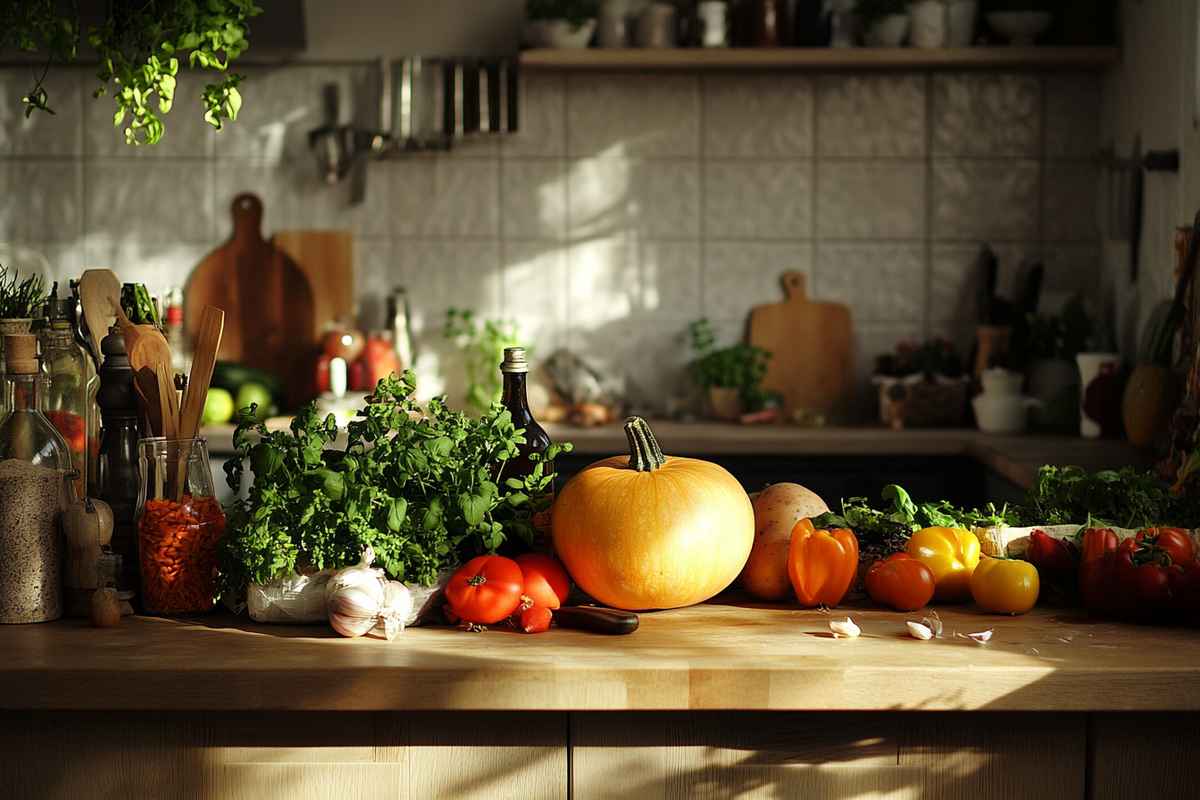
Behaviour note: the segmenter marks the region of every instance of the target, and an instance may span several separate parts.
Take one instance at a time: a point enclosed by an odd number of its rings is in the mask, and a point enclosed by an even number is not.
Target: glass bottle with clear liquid
[[[46,304],[46,317],[50,321],[40,336],[42,350],[41,369],[45,383],[40,409],[65,440],[70,452],[73,467],[78,474],[75,483],[77,497],[82,500],[86,495],[93,440],[90,433],[92,419],[90,391],[96,387],[91,385],[87,357],[75,339],[73,298],[58,299],[56,286]]]

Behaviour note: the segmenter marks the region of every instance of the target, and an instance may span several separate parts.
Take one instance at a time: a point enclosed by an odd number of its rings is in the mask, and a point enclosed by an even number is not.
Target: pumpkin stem
[[[642,417],[632,416],[625,421],[624,429],[629,445],[630,452],[629,467],[640,472],[650,472],[663,466],[667,460],[657,442],[649,425]]]

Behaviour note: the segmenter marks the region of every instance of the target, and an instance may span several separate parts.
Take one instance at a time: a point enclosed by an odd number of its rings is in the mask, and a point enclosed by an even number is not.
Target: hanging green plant
[[[202,96],[205,120],[219,131],[226,120],[235,120],[243,102],[237,87],[243,76],[227,72],[230,64],[248,48],[248,20],[262,11],[252,0],[147,0],[138,3],[110,2],[102,22],[84,27],[75,3],[68,9],[54,0],[8,0],[0,3],[0,53],[14,50],[41,55],[45,62],[36,75],[31,89],[22,99],[27,117],[38,111],[54,114],[44,81],[51,66],[76,62],[80,41],[88,42],[101,63],[97,75],[101,85],[93,92],[94,98],[111,92],[116,104],[114,126],[123,127],[127,144],[154,144],[161,139],[165,129],[161,117],[171,111],[180,66],[215,72],[220,79],[205,85]]]

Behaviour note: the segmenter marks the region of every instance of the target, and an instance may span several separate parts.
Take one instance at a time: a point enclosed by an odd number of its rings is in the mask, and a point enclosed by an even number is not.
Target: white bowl
[[[595,31],[597,23],[595,19],[589,19],[575,29],[564,20],[542,20],[525,22],[524,37],[527,44],[533,47],[564,49],[582,49],[587,47]]]
[[[1046,32],[1049,28],[1053,18],[1051,12],[1041,11],[1006,11],[1004,12],[990,12],[986,16],[989,27],[1000,36],[1009,40],[1011,45],[1026,46],[1033,45],[1037,37]]]
[[[1025,431],[1029,409],[1038,404],[1038,401],[1019,395],[990,396],[981,394],[975,397],[972,402],[977,424],[980,430],[986,433],[1019,433]]]

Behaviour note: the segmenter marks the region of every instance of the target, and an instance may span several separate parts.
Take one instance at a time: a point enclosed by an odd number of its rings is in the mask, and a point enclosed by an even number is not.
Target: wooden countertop
[[[1040,609],[1017,619],[985,615],[966,609],[941,608],[947,638],[924,642],[907,637],[903,622],[914,616],[869,609],[849,610],[864,632],[858,640],[833,640],[828,633],[829,615],[817,611],[716,604],[643,615],[641,630],[627,637],[606,637],[561,629],[533,636],[495,630],[473,635],[448,628],[411,628],[394,641],[340,639],[324,627],[261,626],[221,616],[188,620],[130,618],[116,629],[94,629],[76,620],[37,625],[0,627],[0,709],[244,710],[414,710],[418,709],[631,710],[1200,710],[1200,634],[1196,630],[1131,626],[1089,620],[1078,612]],[[995,628],[991,643],[980,646],[952,634]]]
[[[960,455],[972,457],[1019,486],[1029,487],[1039,466],[1047,463],[1074,464],[1092,470],[1133,464],[1147,466],[1150,457],[1122,440],[1088,440],[1077,437],[1029,435],[993,435],[970,429],[915,429],[896,431],[880,427],[847,427],[805,428],[781,425],[742,425],[707,422],[684,423],[661,421],[653,422],[656,436],[668,455],[754,455],[947,456]],[[584,428],[558,424],[545,426],[554,441],[571,441],[579,453],[601,456],[624,452],[628,446],[620,425]],[[220,455],[232,452],[232,426],[215,426],[201,431],[209,440],[210,452]],[[287,428],[288,419],[269,421],[269,427]]]

